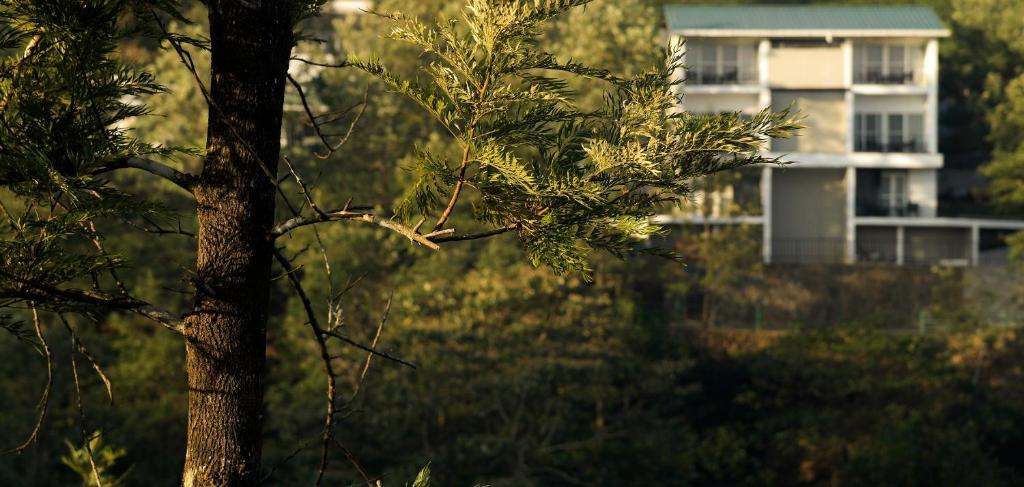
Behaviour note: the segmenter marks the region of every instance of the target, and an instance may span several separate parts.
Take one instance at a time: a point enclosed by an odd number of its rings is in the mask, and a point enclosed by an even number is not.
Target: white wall
[[[937,213],[937,195],[938,191],[937,184],[937,171],[932,169],[916,170],[912,169],[908,171],[908,197],[911,202],[919,205],[919,215],[922,217],[935,217]]]
[[[924,114],[925,112],[927,99],[925,95],[856,95],[854,102],[854,113],[909,113]]]
[[[683,102],[685,110],[692,113],[714,113],[739,111],[751,114],[755,113],[759,111],[759,98],[757,94],[687,94]]]
[[[844,68],[843,51],[840,46],[833,47],[776,47],[771,49],[769,54],[770,72],[769,81],[772,87],[777,88],[797,89],[806,88],[839,88],[844,87]]]

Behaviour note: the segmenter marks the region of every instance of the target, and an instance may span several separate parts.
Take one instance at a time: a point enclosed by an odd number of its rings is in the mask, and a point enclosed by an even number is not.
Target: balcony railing
[[[925,152],[923,137],[916,137],[904,140],[890,141],[884,141],[878,138],[864,137],[855,134],[855,146],[854,151],[859,152],[907,153],[916,153]]]
[[[855,73],[854,79],[854,83],[882,84],[912,84],[915,80],[915,74],[911,71],[904,71],[884,73],[880,71],[862,71]]]
[[[856,206],[856,216],[892,216],[915,217],[920,215],[920,206],[916,203],[910,202],[900,205],[889,205],[879,202],[859,202]]]
[[[772,243],[772,262],[783,264],[791,263],[808,264],[836,264],[844,262],[846,243],[845,239],[839,238],[773,238]]]
[[[772,262],[778,264],[840,264],[845,262],[846,240],[839,238],[782,238],[772,240]],[[965,242],[941,238],[912,238],[908,237],[904,244],[903,261],[904,265],[970,265],[969,251]],[[899,261],[895,239],[858,238],[855,249],[857,263],[878,263],[895,264]],[[992,257],[992,262],[996,261],[999,257]]]
[[[717,69],[698,69],[691,71],[689,83],[696,85],[717,85],[746,84],[756,81],[753,76],[742,72],[737,68],[715,70]]]

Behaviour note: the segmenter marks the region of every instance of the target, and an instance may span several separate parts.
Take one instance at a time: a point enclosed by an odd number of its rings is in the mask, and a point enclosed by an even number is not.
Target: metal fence
[[[847,241],[842,238],[774,238],[772,242],[772,262],[783,264],[838,264],[846,262]],[[904,242],[903,265],[935,265],[966,266],[971,264],[971,254],[968,242],[938,238],[909,238]],[[855,246],[855,255],[857,263],[897,264],[899,259],[895,239],[880,238],[857,239]],[[979,265],[1003,265],[1006,261],[1006,251],[993,250],[979,255]]]

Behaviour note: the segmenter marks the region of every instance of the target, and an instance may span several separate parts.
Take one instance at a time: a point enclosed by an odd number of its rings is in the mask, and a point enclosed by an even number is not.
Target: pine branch
[[[92,172],[93,175],[98,175],[120,169],[130,168],[139,169],[162,178],[172,183],[191,194],[193,185],[195,181],[195,176],[181,172],[169,166],[153,160],[135,157],[123,160],[116,163],[105,166]]]
[[[20,285],[14,289],[0,290],[0,299],[11,298],[36,302],[42,305],[80,305],[97,306],[128,311],[146,317],[179,334],[183,334],[183,326],[181,317],[153,305],[149,303],[127,295],[117,296],[99,291],[70,288],[61,288],[27,279],[21,278],[0,269],[0,276]]]

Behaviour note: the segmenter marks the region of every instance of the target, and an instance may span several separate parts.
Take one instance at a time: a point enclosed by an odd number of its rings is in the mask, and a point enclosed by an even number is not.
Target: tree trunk
[[[266,329],[273,242],[266,237],[275,216],[275,177],[279,154],[284,85],[292,39],[290,2],[283,0],[210,0],[209,4],[212,53],[207,157],[194,189],[198,221],[195,305],[185,321],[189,407],[187,447],[183,476],[183,486],[250,486],[259,483],[260,470]]]

